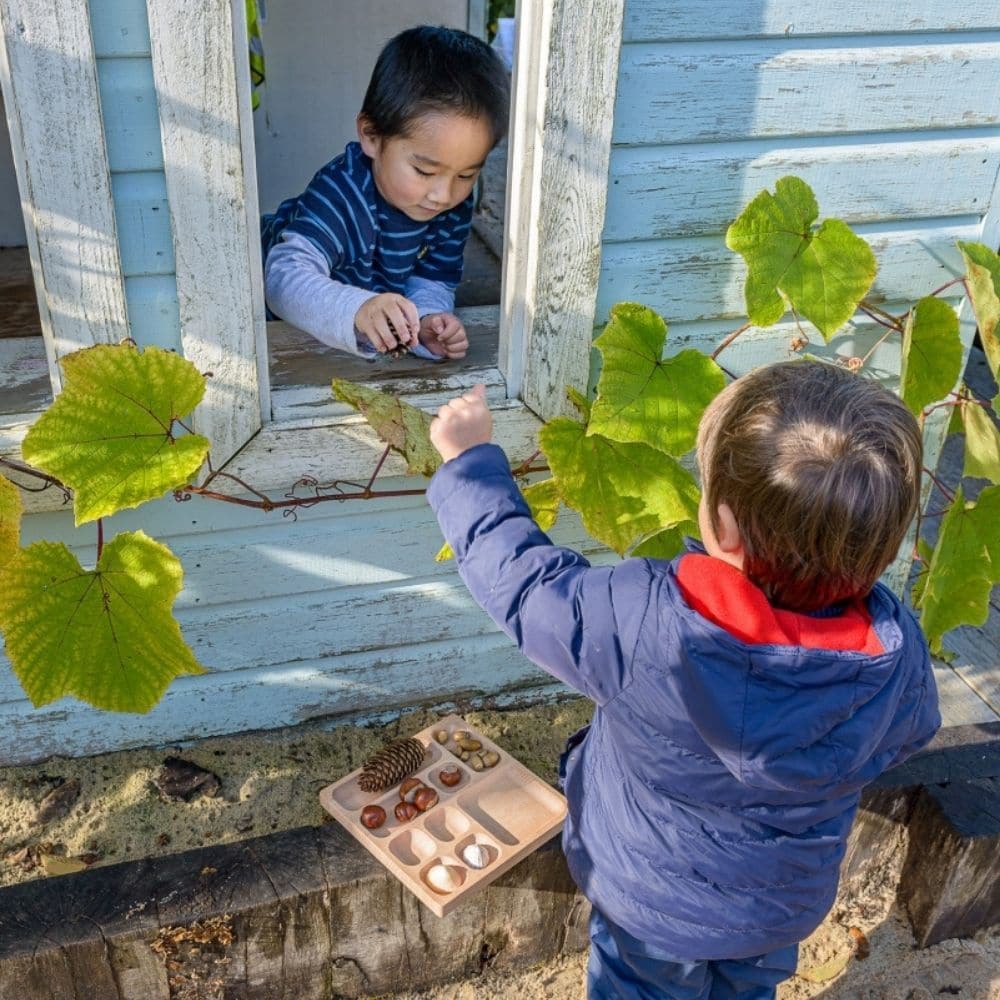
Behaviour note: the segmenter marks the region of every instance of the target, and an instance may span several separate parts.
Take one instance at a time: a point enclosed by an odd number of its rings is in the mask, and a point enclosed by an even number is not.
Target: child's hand
[[[410,300],[396,293],[381,293],[365,301],[355,314],[354,323],[356,329],[366,337],[379,353],[385,353],[401,346],[407,347],[417,342],[420,324],[417,308]]]
[[[464,326],[453,313],[436,313],[426,315],[420,319],[419,340],[428,350],[439,356],[455,360],[465,357],[468,349],[468,337]]]
[[[485,401],[485,385],[477,384],[468,393],[451,401],[439,408],[437,417],[431,423],[429,432],[431,442],[446,462],[458,456],[471,447],[491,441],[493,419]]]

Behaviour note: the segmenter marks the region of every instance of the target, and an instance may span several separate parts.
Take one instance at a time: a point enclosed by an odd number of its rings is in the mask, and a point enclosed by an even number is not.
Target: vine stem
[[[955,498],[955,494],[951,492],[931,470],[925,466],[923,470],[942,494],[946,497],[949,502],[953,502]]]
[[[27,492],[41,492],[52,487],[60,489],[64,495],[64,502],[68,502],[70,498],[70,492],[59,480],[32,467],[0,456],[0,465],[19,473],[41,480],[43,485],[39,487],[31,487],[17,482],[18,488]]]
[[[929,294],[932,296],[937,296],[950,287],[959,283],[965,284],[965,278],[963,275],[962,277],[954,278]]]
[[[97,518],[97,562],[100,561],[102,554],[104,545],[104,541],[103,518]]]
[[[748,322],[742,326],[728,334],[725,338],[713,352],[710,356],[711,360],[716,360],[719,355],[727,348],[743,333],[750,328],[752,324]]]

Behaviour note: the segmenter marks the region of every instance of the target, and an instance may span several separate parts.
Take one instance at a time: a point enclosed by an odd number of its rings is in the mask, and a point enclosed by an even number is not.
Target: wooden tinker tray
[[[487,885],[561,829],[567,809],[564,797],[459,717],[452,714],[414,735],[426,748],[424,763],[414,775],[438,791],[438,803],[407,823],[399,823],[392,810],[400,800],[398,785],[382,792],[365,793],[357,786],[361,768],[320,791],[320,804],[435,914],[442,918],[468,896]],[[452,733],[463,730],[501,758],[493,768],[476,772],[458,758]],[[445,894],[428,884],[427,872],[439,863],[448,866],[456,888]],[[380,805],[388,816],[383,826],[370,831],[360,822],[361,809],[370,804]],[[462,851],[471,843],[484,847],[490,862],[480,869],[472,868],[462,860]],[[453,787],[446,787],[437,777],[442,768],[452,763],[461,770],[461,780]],[[448,740],[441,746],[433,735],[442,729],[448,732]]]

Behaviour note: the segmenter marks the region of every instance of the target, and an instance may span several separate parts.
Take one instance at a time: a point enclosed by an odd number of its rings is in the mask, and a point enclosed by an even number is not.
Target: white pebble
[[[486,846],[476,843],[472,843],[465,847],[462,852],[462,858],[469,867],[475,869],[481,869],[486,867],[490,862],[490,854],[489,850]]]

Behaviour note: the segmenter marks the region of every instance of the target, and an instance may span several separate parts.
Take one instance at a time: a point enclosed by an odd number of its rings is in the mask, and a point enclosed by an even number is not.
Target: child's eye
[[[467,175],[459,175],[459,179],[463,181],[471,181],[475,180],[478,175],[478,171],[476,171],[471,174]]]
[[[415,171],[422,177],[432,177],[433,173],[423,170],[417,167],[414,167]]]

